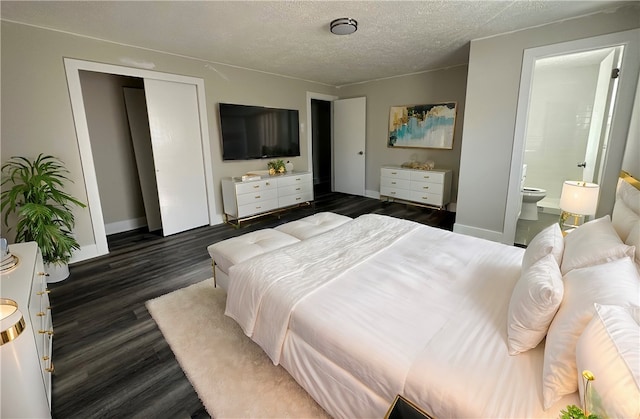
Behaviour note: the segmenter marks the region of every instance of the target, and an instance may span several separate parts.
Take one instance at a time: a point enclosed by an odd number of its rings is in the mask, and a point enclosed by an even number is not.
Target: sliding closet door
[[[151,136],[163,231],[164,236],[209,224],[207,196],[196,85],[150,79],[144,79],[145,91]]]

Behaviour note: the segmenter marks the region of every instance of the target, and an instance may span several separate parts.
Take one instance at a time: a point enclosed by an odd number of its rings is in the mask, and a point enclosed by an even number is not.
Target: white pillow
[[[562,259],[564,247],[564,239],[560,227],[558,223],[554,223],[543,230],[535,236],[525,250],[522,263],[522,271],[526,270],[549,253],[552,253],[559,266]]]
[[[640,223],[638,223],[630,232],[625,242],[628,245],[635,247],[635,257],[636,263],[640,265]]]
[[[543,394],[545,410],[549,408],[563,396],[575,392],[578,388],[576,358],[576,346],[578,338],[594,314],[594,303],[620,305],[640,305],[640,277],[632,260],[627,257],[603,264],[573,270],[563,277],[564,295],[560,307],[549,328],[546,340],[543,367]]]
[[[607,262],[628,256],[634,258],[635,249],[623,243],[617,234],[611,222],[609,215],[587,222],[575,230],[569,233],[565,238],[565,245],[561,267],[561,271],[564,275],[573,269],[591,266]]]
[[[627,206],[623,200],[617,198],[612,214],[612,223],[621,240],[625,241],[634,226],[640,224],[640,215],[635,213]]]
[[[616,198],[623,200],[630,209],[637,214],[640,214],[640,191],[623,179],[619,179],[616,191]]]
[[[590,370],[596,379],[590,383],[591,388],[587,406],[589,411],[601,417],[624,418],[640,418],[640,306],[625,307],[595,304],[596,312],[577,342],[576,357],[579,382],[580,399],[584,401],[584,382],[581,375],[583,370]]]
[[[561,303],[564,289],[562,278],[558,264],[553,254],[548,254],[522,273],[514,288],[509,305],[507,327],[509,355],[515,355],[536,347],[544,338],[547,333],[549,326]]]

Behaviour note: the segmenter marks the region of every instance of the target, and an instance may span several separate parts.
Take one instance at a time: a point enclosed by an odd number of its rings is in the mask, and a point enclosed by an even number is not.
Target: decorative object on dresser
[[[262,215],[305,204],[309,204],[314,199],[313,190],[313,180],[311,172],[293,172],[254,180],[243,180],[238,177],[223,178],[222,182],[223,200],[226,223],[234,223],[239,226],[242,221]]]
[[[448,102],[446,103],[421,105],[395,106],[390,107],[388,142],[388,147],[407,148],[422,148],[453,149],[453,143],[457,102]]]
[[[451,194],[451,182],[452,174],[451,170],[421,170],[390,166],[381,167],[380,194],[380,198],[388,200],[398,200],[417,205],[421,205],[443,209],[450,202]]]
[[[21,313],[23,328],[22,332],[0,346],[0,364],[2,368],[0,401],[0,417],[35,417],[42,418],[51,416],[51,377],[54,367],[51,356],[53,329],[51,313],[42,256],[37,244],[33,242],[11,245],[11,252],[20,258],[20,263],[11,273],[3,273],[0,277],[0,296],[2,301],[11,300],[15,303],[17,309],[11,316]],[[5,325],[4,319],[1,325],[4,333]]]
[[[63,190],[65,182],[69,181],[67,176],[69,172],[58,158],[48,155],[40,154],[34,160],[23,157],[13,157],[2,165],[2,190],[0,203],[4,224],[9,226],[9,216],[14,213],[17,217],[15,242],[35,241],[41,250],[43,259],[47,267],[47,271],[54,274],[49,277],[48,282],[55,282],[66,279],[69,273],[67,264],[71,257],[72,251],[81,248],[72,233],[75,222],[73,206],[84,208],[84,204]]]

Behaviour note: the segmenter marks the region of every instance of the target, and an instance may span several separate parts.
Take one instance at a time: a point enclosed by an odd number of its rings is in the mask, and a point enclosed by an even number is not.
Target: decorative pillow
[[[511,298],[508,313],[507,329],[509,354],[515,355],[536,347],[543,339],[547,333],[549,326],[561,303],[564,290],[562,278],[558,264],[553,254],[548,254],[522,273],[514,288]]]
[[[628,245],[635,247],[635,257],[636,263],[640,265],[640,223],[637,223],[633,229],[630,232],[625,242]]]
[[[632,260],[627,257],[607,263],[573,270],[563,277],[564,287],[564,295],[560,307],[549,328],[546,340],[543,367],[543,394],[545,410],[549,408],[563,396],[575,392],[578,386],[576,359],[576,350],[577,340],[595,313],[594,303],[618,305],[640,305],[640,277]]]
[[[633,258],[635,252],[634,248],[623,243],[617,234],[611,222],[609,214],[601,218],[590,221],[586,223],[570,233],[565,238],[565,245],[561,267],[561,271],[564,275],[573,269],[586,267],[604,263],[629,256]]]
[[[584,386],[581,374],[583,370],[591,371],[595,378],[590,385],[591,389],[587,409],[600,417],[625,418],[640,418],[640,307],[634,306],[626,307],[594,304],[596,312],[577,342],[576,356],[580,395],[580,399],[584,400]]]
[[[616,191],[616,198],[623,200],[627,207],[637,214],[640,214],[640,191],[630,184],[622,179],[619,179]]]
[[[545,256],[550,253],[553,255],[559,266],[561,264],[564,248],[564,239],[560,227],[558,223],[554,223],[543,230],[535,236],[525,250],[522,263],[522,268],[523,272]]]
[[[634,226],[640,224],[640,215],[636,214],[627,206],[623,200],[617,198],[612,214],[612,223],[615,230],[621,239],[621,240],[625,241]]]

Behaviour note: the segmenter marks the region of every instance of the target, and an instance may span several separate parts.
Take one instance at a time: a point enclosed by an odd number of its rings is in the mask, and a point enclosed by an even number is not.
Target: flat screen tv
[[[220,103],[219,108],[223,156],[223,160],[241,160],[284,157],[300,156],[299,121],[299,110],[292,110],[232,104]]]

